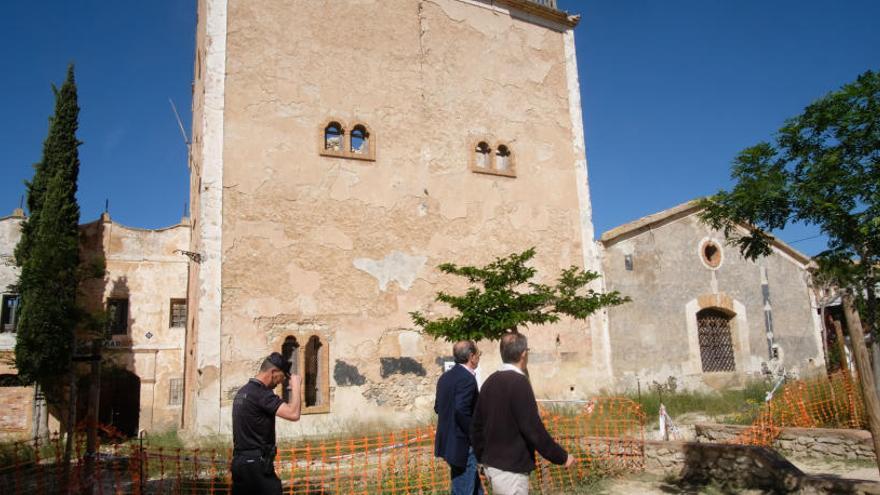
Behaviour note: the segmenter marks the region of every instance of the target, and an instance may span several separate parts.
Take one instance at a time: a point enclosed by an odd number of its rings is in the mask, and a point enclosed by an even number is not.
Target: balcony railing
[[[554,9],[557,9],[557,1],[555,0],[527,0],[533,3],[537,4]]]

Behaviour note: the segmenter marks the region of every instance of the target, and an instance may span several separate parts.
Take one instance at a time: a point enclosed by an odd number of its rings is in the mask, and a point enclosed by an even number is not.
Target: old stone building
[[[189,288],[190,314],[186,358],[185,426],[197,433],[230,432],[232,397],[270,351],[286,352],[304,378],[304,418],[298,423],[281,425],[280,434],[321,432],[363,422],[424,420],[430,415],[434,385],[450,346],[413,332],[409,311],[432,310],[436,290],[461,290],[434,268],[444,262],[475,264],[538,245],[537,269],[551,277],[570,265],[599,269],[593,238],[573,29],[578,19],[555,9],[547,1],[397,0],[346,2],[285,1],[272,3],[200,0],[198,17],[191,162],[193,237]],[[610,382],[608,342],[601,325],[567,322],[535,329],[530,364],[539,395],[568,396]],[[485,344],[484,366],[491,371],[498,362],[496,345]]]
[[[700,210],[696,203],[686,203],[608,231],[601,236],[602,263],[607,289],[619,291],[633,298],[631,303],[608,310],[613,367],[617,389],[635,389],[637,379],[643,384],[666,383],[672,376],[678,385],[689,388],[720,388],[742,385],[745,380],[761,376],[765,368],[776,371],[782,365],[789,373],[812,374],[824,369],[821,325],[814,296],[809,287],[808,258],[779,240],[774,240],[771,255],[753,262],[743,258],[736,247],[727,245],[723,234],[702,224],[697,217]]]
[[[104,371],[101,378],[100,422],[114,426],[126,434],[135,435],[139,430],[160,431],[179,427],[183,400],[183,354],[187,314],[186,302],[188,259],[183,253],[189,247],[190,229],[188,219],[168,228],[153,230],[132,228],[116,223],[105,212],[99,220],[81,226],[81,257],[85,262],[103,256],[107,270],[103,278],[85,282],[81,290],[82,306],[90,312],[106,311],[108,340],[104,352]],[[80,406],[86,403],[86,387],[80,387]]]
[[[10,216],[0,217],[0,296],[2,303],[0,310],[0,436],[10,436],[21,437],[31,435],[34,415],[34,388],[21,385],[14,367],[14,350],[19,298],[14,286],[18,282],[19,270],[14,263],[14,250],[20,238],[21,222],[25,219],[22,209],[16,209]]]
[[[139,430],[160,431],[180,427],[183,398],[183,355],[186,315],[186,291],[188,260],[181,252],[189,247],[190,228],[187,220],[166,229],[150,230],[130,228],[111,221],[106,213],[99,220],[80,226],[81,257],[85,263],[102,258],[107,269],[103,277],[87,281],[81,286],[80,305],[94,315],[107,311],[107,341],[104,345],[100,421],[134,436]],[[33,434],[35,425],[42,424],[56,432],[59,428],[59,403],[51,401],[48,408],[35,407],[35,388],[20,386],[12,363],[15,335],[17,296],[8,286],[17,282],[18,270],[12,261],[12,254],[19,239],[23,213],[17,209],[12,216],[0,218],[0,281],[3,300],[3,324],[0,339],[0,435],[28,436]],[[78,370],[81,380],[78,417],[84,417],[88,366],[81,363]]]

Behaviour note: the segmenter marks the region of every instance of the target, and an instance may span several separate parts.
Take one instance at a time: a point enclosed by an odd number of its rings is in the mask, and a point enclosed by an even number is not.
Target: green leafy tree
[[[617,292],[599,293],[585,286],[599,278],[599,274],[573,266],[562,271],[554,285],[540,284],[531,281],[538,271],[527,264],[535,255],[535,249],[531,248],[523,252],[499,258],[483,267],[463,266],[448,263],[438,266],[442,272],[466,278],[471,285],[464,295],[453,295],[443,292],[437,292],[436,300],[447,304],[457,311],[458,315],[431,320],[419,311],[410,313],[413,322],[431,336],[449,341],[490,339],[498,340],[506,333],[518,331],[520,327],[531,324],[538,325],[557,322],[562,314],[582,321],[600,309],[621,304],[630,300]]]
[[[880,74],[869,70],[850,83],[811,104],[799,115],[786,121],[772,142],[762,142],[739,153],[732,166],[733,189],[723,190],[703,201],[702,219],[709,225],[724,232],[727,237],[747,258],[754,259],[770,253],[771,232],[795,221],[817,226],[829,239],[828,248],[815,257],[823,276],[834,278],[841,287],[849,287],[860,298],[866,326],[871,331],[878,332],[876,293],[880,252]]]
[[[72,64],[68,69],[66,79],[60,89],[53,88],[56,99],[54,116],[50,120],[48,135],[44,143],[42,160],[36,164],[34,177],[28,184],[29,217],[23,227],[22,238],[16,250],[16,260],[21,268],[19,283],[21,302],[15,350],[15,364],[21,378],[27,382],[36,382],[45,387],[57,384],[71,366],[75,330],[81,313],[76,304],[79,266],[78,230],[80,210],[76,200],[77,182],[79,166],[77,130],[79,108]]]

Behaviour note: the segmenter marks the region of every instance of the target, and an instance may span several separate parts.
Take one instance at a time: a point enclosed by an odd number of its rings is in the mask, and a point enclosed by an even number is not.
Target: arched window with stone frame
[[[474,168],[479,169],[488,170],[492,168],[492,150],[488,143],[484,141],[479,141],[474,148]]]
[[[496,147],[494,165],[495,170],[500,173],[507,174],[513,174],[513,161],[510,149],[506,144],[498,144]]]
[[[368,129],[364,124],[358,123],[352,127],[350,135],[350,152],[353,154],[369,157],[371,153],[370,133]]]
[[[322,369],[327,367],[322,362],[322,355],[321,350],[324,345],[318,336],[312,335],[309,339],[305,347],[303,365],[303,408],[309,408],[323,405],[323,394],[321,393]]]
[[[344,153],[346,147],[345,138],[345,127],[339,122],[334,120],[326,124],[323,129],[323,152],[331,154]]]
[[[294,336],[287,336],[282,346],[282,355],[285,360],[291,363],[291,374],[300,374],[300,346],[297,340]],[[283,383],[282,398],[285,402],[288,402],[290,398],[289,388],[289,380],[285,380]]]

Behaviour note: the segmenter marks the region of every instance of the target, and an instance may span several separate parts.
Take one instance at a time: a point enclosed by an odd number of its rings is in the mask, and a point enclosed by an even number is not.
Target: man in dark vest
[[[518,333],[508,333],[501,338],[500,351],[503,364],[500,370],[492,374],[483,384],[474,414],[471,429],[471,439],[477,459],[483,466],[491,484],[494,495],[527,495],[529,490],[529,473],[535,469],[535,450],[552,463],[571,467],[575,461],[548,433],[540,417],[535,397],[527,375],[528,349],[527,337]]]
[[[434,410],[439,415],[435,440],[435,456],[444,458],[450,467],[452,495],[481,495],[483,491],[477,472],[476,459],[469,441],[469,435],[471,420],[478,395],[476,376],[476,369],[479,363],[480,353],[473,341],[460,341],[453,345],[453,356],[456,364],[438,379]]]
[[[233,495],[276,495],[281,494],[282,485],[274,470],[274,460],[276,452],[275,416],[291,421],[299,421],[301,409],[301,377],[297,375],[290,376],[291,363],[276,352],[268,356],[263,362],[257,375],[240,388],[234,399],[232,416],[234,445],[232,465]],[[289,378],[289,402],[286,403],[272,390]]]

